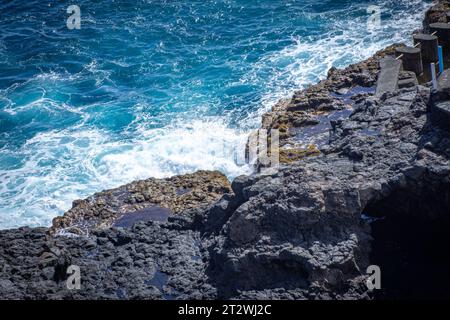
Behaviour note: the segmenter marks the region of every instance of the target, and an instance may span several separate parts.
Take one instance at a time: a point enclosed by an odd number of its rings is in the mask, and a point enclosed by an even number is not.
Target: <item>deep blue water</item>
[[[259,0],[206,0],[172,1],[152,0],[84,1],[0,0],[0,229],[26,225],[49,225],[52,218],[68,209],[74,199],[85,197],[97,191],[150,176],[162,177],[204,169],[219,169],[230,177],[249,172],[249,168],[236,162],[250,129],[258,127],[261,113],[269,108],[280,98],[324,77],[331,66],[342,67],[369,56],[394,41],[408,41],[412,31],[420,27],[427,0],[378,0],[374,1],[322,0]],[[81,7],[81,30],[69,30],[66,25],[68,6],[73,4]],[[381,27],[367,31],[368,5],[378,5],[383,10]]]

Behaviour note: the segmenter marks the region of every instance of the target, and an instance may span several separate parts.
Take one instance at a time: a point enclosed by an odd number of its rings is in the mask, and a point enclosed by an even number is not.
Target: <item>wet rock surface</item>
[[[149,179],[99,193],[78,202],[63,217],[55,219],[52,228],[24,228],[0,231],[0,299],[343,299],[359,299],[449,296],[450,239],[446,232],[450,226],[450,132],[433,122],[432,105],[450,95],[446,87],[432,93],[428,85],[420,85],[412,74],[400,72],[399,89],[376,96],[374,87],[379,74],[379,60],[395,52],[392,46],[367,60],[342,70],[331,69],[327,79],[295,94],[292,98],[281,102],[263,117],[262,129],[280,129],[281,146],[286,160],[270,175],[257,174],[238,177],[230,184],[219,172],[203,172],[166,179]],[[383,290],[374,292],[366,288],[367,266],[378,264],[382,269]],[[69,290],[67,268],[73,265],[80,267],[81,286],[80,290]],[[424,24],[435,22],[448,7],[448,1],[440,1],[441,7],[432,7]],[[305,157],[302,152],[315,145]],[[421,277],[418,282],[410,278]]]
[[[93,231],[87,236],[53,236],[44,228],[0,231],[0,298],[91,299],[204,299],[227,298],[270,299],[371,299],[376,295],[366,288],[366,268],[373,262],[371,252],[374,239],[369,222],[360,217],[364,213],[376,216],[434,221],[447,221],[450,207],[450,133],[431,123],[429,105],[432,99],[429,87],[414,85],[377,98],[372,94],[365,94],[355,101],[349,118],[332,121],[330,141],[322,147],[320,155],[279,167],[277,173],[237,177],[232,184],[232,190],[208,207],[193,206],[159,221],[146,221]],[[81,290],[68,290],[66,286],[68,265],[79,265],[81,272]],[[383,264],[388,271],[399,266]],[[179,189],[171,187],[174,193]]]
[[[279,130],[280,162],[286,164],[299,161],[307,157],[319,155],[322,146],[328,143],[329,131],[332,123],[340,118],[347,118],[352,111],[355,102],[374,93],[380,69],[380,61],[394,54],[397,45],[392,45],[364,61],[352,65],[342,70],[334,68],[330,69],[326,79],[305,89],[295,92],[292,97],[281,101],[273,107],[271,111],[263,115],[261,129],[269,131],[273,129]],[[259,164],[255,165],[259,169]]]
[[[230,191],[230,183],[224,175],[217,171],[199,171],[193,174],[182,175],[164,179],[156,179],[152,178],[133,182],[115,189],[108,190],[95,194],[87,199],[74,201],[72,208],[62,216],[54,219],[51,231],[57,234],[66,234],[87,235],[91,230],[105,228],[118,224],[122,224],[126,221],[153,220],[166,220],[169,215],[176,215],[188,209],[207,206],[219,198],[223,194]]]
[[[429,26],[431,23],[448,22],[447,19],[447,14],[450,10],[450,1],[448,0],[440,0],[433,4],[433,5],[426,13],[425,18],[423,23],[424,29],[425,31],[429,31]]]
[[[131,229],[109,229],[95,231],[89,238],[81,237],[70,238],[66,237],[49,237],[44,229],[31,229],[25,228],[0,232],[1,243],[0,256],[2,269],[0,275],[0,297],[11,299],[139,299],[212,298],[214,291],[204,277],[204,266],[198,234],[190,230],[183,230],[175,223],[162,225],[152,222],[136,223]],[[81,290],[68,290],[67,285],[68,276],[66,272],[69,265],[80,266]]]

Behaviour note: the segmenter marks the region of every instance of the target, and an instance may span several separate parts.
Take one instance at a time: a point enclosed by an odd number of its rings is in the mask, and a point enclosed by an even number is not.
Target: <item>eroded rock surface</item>
[[[331,144],[322,148],[323,155],[315,158],[306,158],[297,166],[292,165],[281,169],[278,174],[268,177],[240,177],[233,182],[233,189],[237,197],[243,199],[243,203],[233,212],[212,247],[212,274],[218,275],[218,281],[227,295],[242,289],[247,297],[259,297],[261,292],[253,289],[284,288],[275,290],[282,296],[293,298],[334,298],[365,297],[363,282],[370,249],[370,232],[361,219],[361,215],[368,205],[402,192],[409,194],[398,206],[402,212],[416,212],[413,207],[420,205],[421,219],[449,218],[448,214],[450,206],[450,136],[447,132],[431,124],[429,110],[430,90],[426,87],[415,85],[377,99],[373,97],[365,97],[355,104],[354,110],[348,119],[334,122],[331,134]]]
[[[366,287],[366,268],[370,263],[371,239],[370,224],[360,216],[374,204],[387,203],[399,210],[379,213],[384,215],[417,212],[414,208],[420,206],[420,219],[448,219],[450,204],[450,133],[430,123],[430,88],[414,85],[377,98],[369,94],[358,99],[350,116],[333,122],[329,142],[323,146],[321,155],[280,167],[279,171],[269,176],[257,175],[237,177],[232,184],[233,192],[224,195],[210,207],[194,206],[168,218],[168,222],[158,221],[137,222],[133,227],[104,229],[92,232],[89,237],[53,237],[43,228],[0,231],[0,298],[90,298],[122,299],[137,298],[160,299],[266,298],[283,299],[369,299],[374,296]],[[80,266],[82,274],[82,289],[73,291],[66,289],[66,268],[72,264]]]
[[[423,23],[425,31],[429,31],[429,25],[432,23],[445,22],[443,23],[447,22],[447,14],[450,10],[450,1],[448,0],[439,0],[426,12],[424,21]]]
[[[393,45],[383,50],[378,52],[372,57],[366,60],[352,65],[342,70],[334,68],[329,70],[327,78],[314,85],[310,86],[304,90],[300,90],[294,93],[292,97],[281,101],[273,107],[271,111],[263,115],[261,129],[267,131],[274,129],[279,130],[280,162],[286,164],[298,161],[306,157],[319,155],[322,146],[328,142],[328,133],[331,128],[330,123],[342,117],[346,118],[351,114],[355,101],[374,93],[377,80],[380,69],[380,62],[383,58],[393,54],[397,45]]]
[[[341,70],[331,69],[327,79],[314,86],[295,93],[291,99],[282,101],[263,117],[262,129],[280,129],[285,161],[272,175],[255,174],[236,178],[230,187],[225,177],[217,172],[205,172],[162,180],[149,179],[97,194],[85,200],[77,201],[64,217],[55,219],[53,228],[24,228],[0,231],[0,298],[5,299],[359,299],[372,299],[378,295],[367,288],[367,265],[380,262],[388,279],[398,277],[398,270],[414,276],[414,270],[407,270],[400,248],[390,242],[407,229],[422,230],[427,224],[450,226],[450,131],[432,121],[432,104],[450,95],[445,87],[432,94],[428,85],[420,85],[411,73],[400,72],[399,90],[379,96],[374,95],[380,59],[394,52],[391,46],[368,60]],[[448,272],[450,258],[443,242],[449,242],[445,236],[430,242],[437,253],[434,259],[441,270],[433,269],[435,276],[420,275],[431,288],[441,285],[442,294],[450,296],[447,283],[440,283],[440,272]],[[68,290],[66,269],[72,265],[79,266],[81,273],[81,290]],[[429,11],[425,24],[441,18],[448,5],[446,0]],[[418,249],[422,241],[411,234],[411,251]],[[305,141],[317,147],[303,158]],[[373,223],[394,220],[387,229]],[[389,232],[385,242],[375,239]],[[433,232],[423,232],[429,239]],[[426,267],[428,261],[418,261]]]
[[[115,189],[108,190],[95,194],[87,199],[74,201],[72,208],[61,217],[53,219],[52,233],[87,234],[91,230],[110,227],[116,223],[121,224],[125,220],[165,220],[164,215],[178,214],[188,209],[208,206],[225,193],[230,191],[230,183],[224,175],[217,171],[199,171],[193,174],[180,175],[165,179],[157,179],[151,178],[133,182]]]

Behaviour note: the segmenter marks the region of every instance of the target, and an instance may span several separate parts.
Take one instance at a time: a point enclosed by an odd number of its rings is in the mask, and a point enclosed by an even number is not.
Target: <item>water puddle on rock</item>
[[[176,191],[176,195],[179,196],[186,194],[192,191],[192,189],[188,188],[178,188]]]
[[[197,249],[194,255],[191,255],[192,260],[197,261],[201,261],[202,257],[201,256],[201,242],[198,240],[194,240],[193,243],[194,248]]]
[[[127,294],[125,289],[121,288],[118,288],[116,291],[116,296],[121,300],[125,300],[127,298]]]
[[[380,135],[380,130],[371,128],[364,128],[360,130],[360,133],[365,134],[363,135],[369,136],[376,137]]]
[[[342,100],[345,104],[352,105],[354,104],[354,99],[357,95],[361,95],[366,94],[372,95],[375,93],[376,89],[375,87],[365,87],[358,86],[348,89],[342,89],[345,91],[339,92],[332,92],[331,95],[336,98]]]
[[[318,124],[311,126],[307,126],[299,128],[290,128],[290,133],[293,137],[293,141],[297,144],[308,146],[309,145],[316,145],[319,149],[325,145],[329,143],[329,132],[331,128],[331,121],[335,121],[344,118],[348,118],[353,111],[353,109],[349,108],[347,109],[331,112],[327,114],[319,115],[315,118],[320,122]]]
[[[319,123],[315,125],[293,128],[289,131],[292,136],[292,141],[294,144],[303,146],[314,145],[318,147],[319,149],[329,143],[330,136],[331,122],[341,119],[347,119],[353,113],[354,98],[360,95],[368,94],[370,95],[375,93],[375,87],[362,87],[358,86],[347,90],[344,89],[341,93],[331,93],[332,96],[343,101],[348,106],[344,109],[321,114],[317,115],[316,119]],[[375,136],[379,134],[374,130],[367,129],[364,133],[368,135],[373,135]]]
[[[157,221],[164,222],[168,219],[172,212],[168,209],[157,206],[153,206],[140,210],[134,212],[126,213],[117,220],[115,222],[113,226],[116,227],[120,227],[127,228],[132,227],[135,223],[143,221]]]
[[[153,278],[147,281],[146,282],[147,285],[151,285],[155,287],[159,290],[162,291],[164,286],[167,284],[168,280],[168,276],[166,273],[159,271],[161,270],[156,270],[155,274],[154,274]]]
[[[165,273],[159,270],[156,270],[152,279],[145,281],[145,284],[156,287],[161,293],[164,299],[167,300],[174,300],[178,294],[175,290],[171,290],[171,293],[167,293],[167,288],[165,288],[168,282],[169,278],[169,276]]]
[[[384,220],[386,218],[384,217],[376,217],[368,215],[369,214],[362,213],[361,216],[361,220],[370,224],[371,224],[380,220]]]

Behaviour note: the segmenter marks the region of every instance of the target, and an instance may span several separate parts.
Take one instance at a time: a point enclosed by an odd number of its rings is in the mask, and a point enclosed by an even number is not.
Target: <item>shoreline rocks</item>
[[[448,0],[439,0],[438,2],[433,4],[427,11],[423,22],[423,27],[425,31],[429,31],[429,26],[431,23],[448,22],[447,19],[447,14],[450,10],[450,1]]]
[[[447,221],[450,207],[450,133],[433,125],[429,118],[430,89],[419,84],[377,98],[372,95],[358,100],[351,115],[334,123],[332,131],[333,138],[321,155],[280,167],[278,171],[270,175],[255,174],[236,178],[231,185],[232,190],[208,207],[195,206],[168,217],[166,221],[142,221],[124,228],[109,228],[93,230],[88,236],[69,237],[49,235],[46,228],[26,228],[0,231],[0,297],[10,299],[303,299],[373,299],[376,295],[365,286],[367,278],[366,268],[373,263],[371,249],[374,239],[370,224],[362,215],[386,219],[402,217],[408,221]],[[66,286],[67,275],[65,271],[70,264],[81,267],[82,290],[68,290]],[[398,268],[387,264],[384,268]]]
[[[306,157],[320,155],[322,146],[326,143],[332,123],[342,117],[347,117],[352,113],[354,102],[374,93],[379,71],[380,71],[379,62],[387,56],[393,55],[397,46],[402,44],[394,44],[378,52],[368,59],[351,65],[344,69],[331,68],[328,73],[327,78],[314,85],[310,86],[303,90],[296,91],[291,98],[282,100],[269,111],[262,116],[261,129],[269,131],[273,129],[279,130],[280,158],[280,163],[287,164],[299,161]]]
[[[326,80],[294,94],[293,98],[282,101],[263,117],[262,129],[280,129],[286,160],[272,173],[237,177],[231,184],[218,172],[202,172],[165,179],[148,179],[99,193],[78,202],[62,218],[56,218],[52,228],[23,228],[0,231],[0,299],[348,299],[401,298],[404,293],[414,291],[427,297],[434,285],[445,296],[450,296],[446,285],[439,282],[448,266],[433,268],[443,261],[449,261],[446,238],[431,242],[433,247],[420,248],[420,241],[411,248],[398,239],[408,230],[419,230],[435,223],[446,230],[450,223],[450,132],[433,124],[431,106],[438,96],[447,96],[450,92],[432,93],[428,84],[420,84],[408,73],[401,73],[399,80],[404,82],[398,90],[377,96],[374,89],[378,76],[380,59],[393,54],[394,45],[368,59],[342,70],[331,69]],[[424,287],[395,289],[399,277],[415,273],[418,262],[436,273]],[[370,291],[366,285],[368,265],[379,264],[387,279],[381,292]],[[398,261],[393,265],[388,250],[393,247],[397,256],[410,256],[411,251],[432,253],[430,260]],[[66,284],[69,265],[80,266],[81,290],[69,290]],[[319,151],[303,158],[301,149],[314,144]],[[437,19],[433,7],[426,19]],[[319,136],[319,140],[307,140]],[[385,238],[383,231],[390,232]]]
[[[144,220],[146,215],[148,220],[165,220],[160,215],[177,215],[186,210],[210,205],[224,194],[231,191],[231,185],[226,176],[217,171],[199,171],[192,174],[182,175],[164,179],[157,179],[151,178],[130,183],[117,188],[103,191],[95,194],[87,199],[74,201],[72,208],[63,215],[54,219],[50,232],[64,234],[88,235],[91,230],[108,228],[124,218],[132,219],[132,215],[140,215],[136,220]]]

